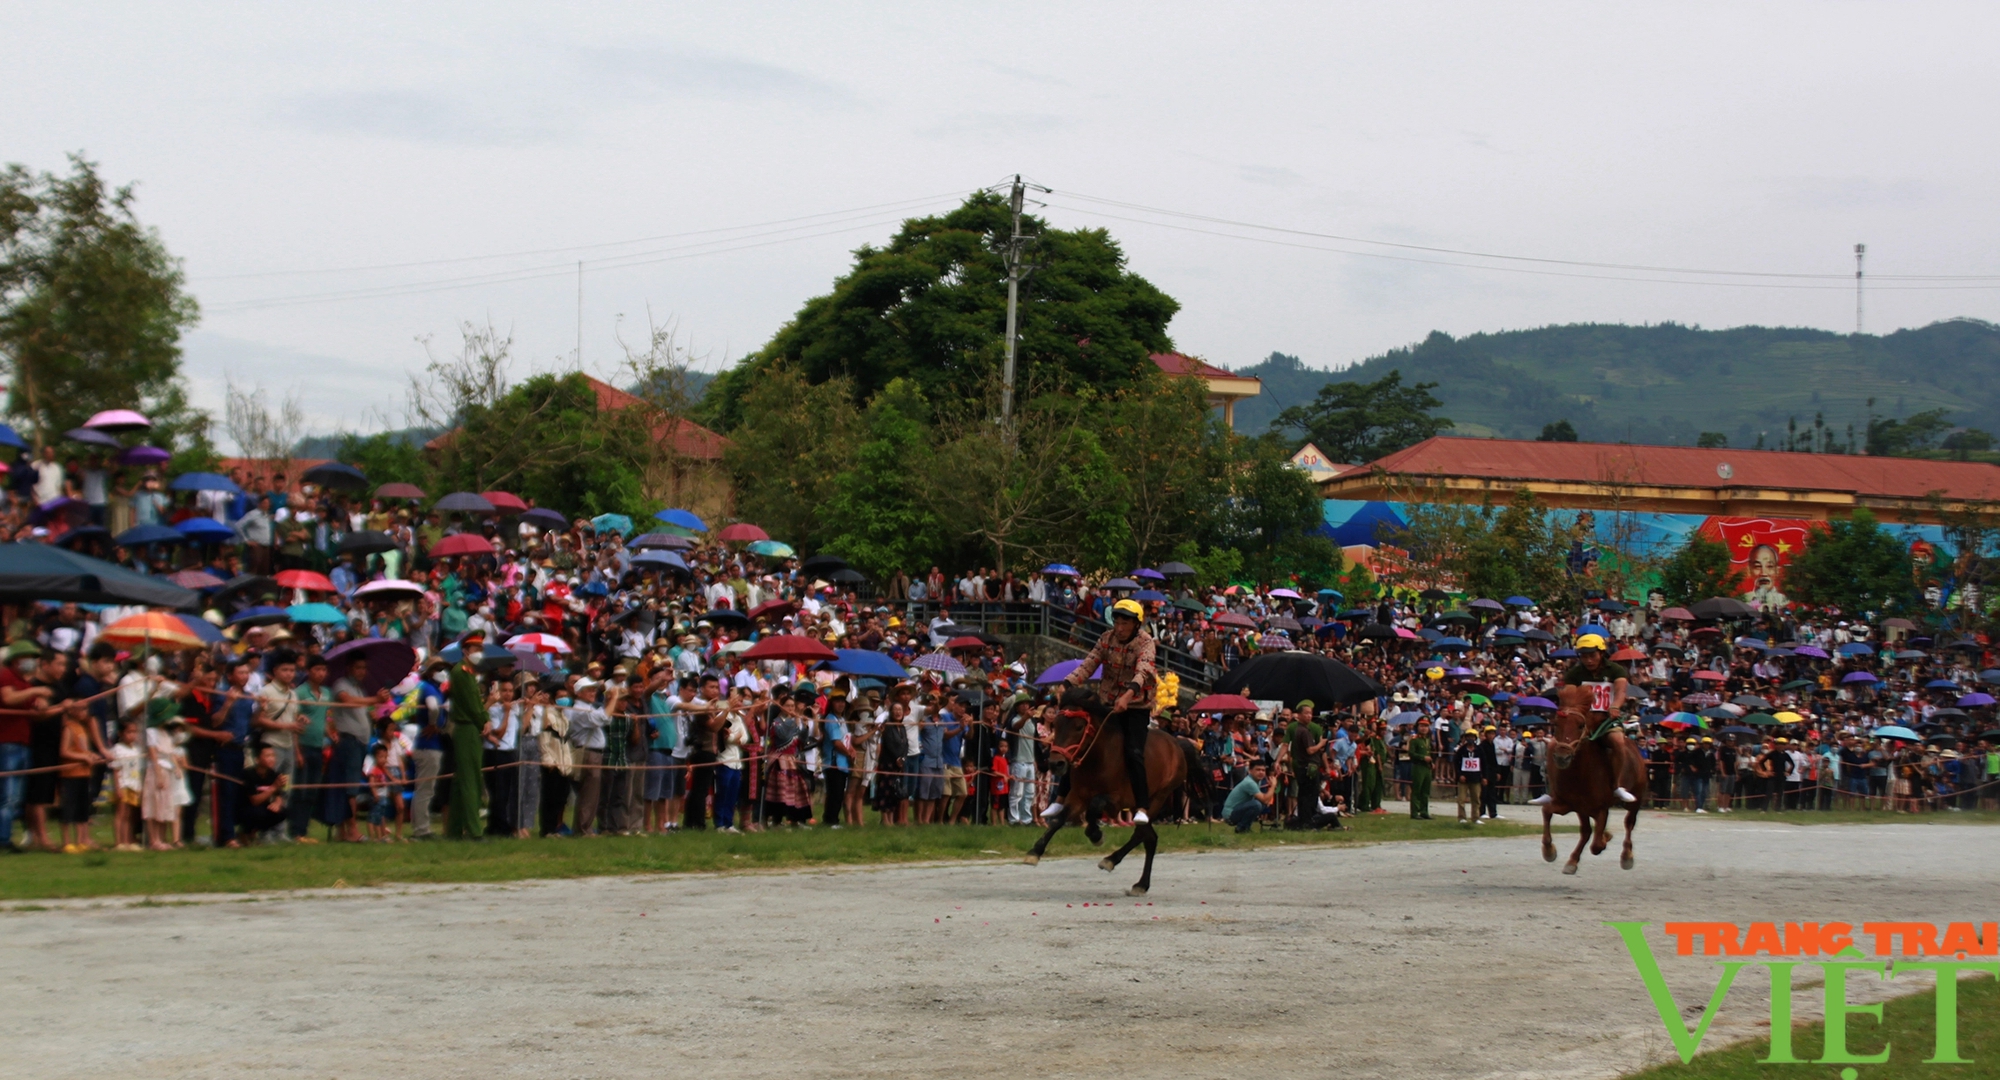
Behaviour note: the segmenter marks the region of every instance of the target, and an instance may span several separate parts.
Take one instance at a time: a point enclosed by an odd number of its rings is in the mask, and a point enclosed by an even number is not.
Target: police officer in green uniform
[[[1308,699],[1299,702],[1296,708],[1296,718],[1285,732],[1294,786],[1294,817],[1300,827],[1305,829],[1316,814],[1320,789],[1319,759],[1326,746],[1325,731],[1314,719],[1315,702]]]
[[[1415,820],[1429,820],[1431,816],[1429,804],[1433,778],[1431,728],[1428,719],[1419,719],[1415,726],[1415,732],[1409,741],[1406,748],[1411,765],[1410,817]]]
[[[1362,783],[1360,812],[1376,812],[1382,810],[1383,784],[1383,765],[1388,759],[1389,750],[1382,734],[1382,721],[1370,721],[1369,733],[1365,745],[1367,755],[1361,765]]]
[[[445,833],[451,839],[480,839],[484,830],[480,813],[484,791],[481,769],[484,748],[482,735],[489,718],[477,667],[483,656],[484,637],[475,631],[459,641],[464,658],[451,669],[448,688],[449,713],[454,762],[451,793]]]

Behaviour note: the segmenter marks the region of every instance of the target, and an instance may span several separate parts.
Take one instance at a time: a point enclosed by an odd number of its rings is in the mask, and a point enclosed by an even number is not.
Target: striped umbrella
[[[946,653],[934,652],[918,657],[913,663],[913,667],[934,671],[949,675],[962,675],[967,673],[967,668],[960,662]]]
[[[530,633],[515,636],[505,642],[505,647],[508,651],[516,653],[533,653],[557,655],[571,654],[572,649],[565,640],[558,636],[545,633]]]
[[[105,627],[98,639],[122,646],[148,646],[155,649],[170,651],[201,648],[205,643],[175,616],[156,612],[145,612],[119,620]]]

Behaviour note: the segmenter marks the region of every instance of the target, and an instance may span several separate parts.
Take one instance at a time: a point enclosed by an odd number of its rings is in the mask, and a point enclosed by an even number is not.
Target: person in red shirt
[[[17,641],[7,647],[4,655],[5,667],[0,667],[0,773],[18,773],[32,766],[32,721],[47,714],[47,707],[55,694],[52,686],[31,684],[16,667],[24,666],[31,670],[38,662],[40,649],[33,641]],[[0,845],[11,852],[21,850],[12,840],[13,825],[22,813],[28,777],[20,775],[0,776]]]

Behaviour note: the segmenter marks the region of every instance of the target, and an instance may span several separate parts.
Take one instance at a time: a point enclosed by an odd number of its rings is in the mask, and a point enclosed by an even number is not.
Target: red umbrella
[[[483,537],[469,533],[459,533],[444,538],[431,548],[431,556],[436,557],[449,557],[492,553],[494,549],[493,545]]]
[[[375,492],[376,497],[396,499],[411,499],[422,500],[427,498],[426,493],[413,484],[398,482],[380,485]]]
[[[1619,662],[1644,659],[1646,654],[1637,648],[1627,647],[1619,650],[1612,655],[1611,659]]]
[[[1245,629],[1257,629],[1257,624],[1247,616],[1234,612],[1225,612],[1216,616],[1211,620],[1214,625],[1221,626],[1235,627]]]
[[[168,575],[166,579],[183,588],[196,590],[219,587],[226,583],[222,579],[200,570],[186,569]]]
[[[986,648],[986,643],[976,637],[965,636],[949,639],[945,646],[947,650],[972,649],[976,650]]]
[[[831,648],[812,638],[799,635],[779,634],[762,638],[741,656],[747,660],[817,661],[838,659],[838,654]]]
[[[1727,680],[1727,676],[1715,671],[1707,670],[1693,672],[1690,678],[1699,680],[1720,682]]]
[[[332,592],[337,590],[332,582],[325,576],[309,570],[295,569],[282,571],[275,575],[274,579],[279,586],[286,588],[293,588],[311,591]]]
[[[1683,621],[1694,621],[1695,617],[1689,610],[1683,607],[1670,607],[1660,612],[1660,618]]]
[[[528,508],[527,504],[516,495],[502,491],[487,491],[479,493],[497,510],[516,513],[525,512]]]
[[[797,610],[796,604],[788,600],[770,600],[759,604],[751,609],[747,614],[753,620],[760,618],[767,618],[777,619],[787,615],[794,614]]]
[[[1248,698],[1233,694],[1213,694],[1203,697],[1194,703],[1189,711],[1202,713],[1252,714],[1258,711],[1258,706]]]
[[[716,539],[727,542],[746,542],[766,540],[770,539],[769,535],[758,526],[748,523],[735,523],[722,528],[716,535]]]

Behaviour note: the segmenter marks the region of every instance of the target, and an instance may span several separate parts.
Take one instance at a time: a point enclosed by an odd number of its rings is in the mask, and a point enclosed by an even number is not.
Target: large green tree
[[[6,410],[28,426],[31,439],[44,443],[103,409],[135,408],[154,420],[152,440],[175,449],[206,452],[209,418],[189,406],[181,373],[180,334],[198,320],[198,306],[183,290],[184,274],[155,231],[137,221],[132,187],[108,188],[91,161],[73,154],[69,175],[35,174],[16,164],[0,173],[0,349],[11,369]]]
[[[1848,615],[1906,613],[1916,610],[1923,602],[1913,572],[1908,543],[1880,525],[1869,509],[1857,509],[1849,520],[1828,522],[1824,529],[1810,532],[1805,547],[1793,557],[1784,575],[1784,590],[1791,601],[1815,606],[1837,608]]]
[[[853,268],[826,294],[812,299],[759,351],[717,377],[703,398],[704,422],[731,435],[753,415],[744,406],[757,383],[774,367],[787,366],[815,385],[837,378],[847,379],[856,406],[863,405],[896,378],[907,378],[935,405],[982,392],[1002,366],[1007,288],[1004,254],[1013,222],[1005,200],[982,191],[948,214],[909,220],[886,246],[858,249]],[[1059,230],[1029,216],[1022,227],[1038,236],[1029,253],[1036,269],[1021,291],[1018,365],[1020,383],[1062,390],[1090,386],[1107,389],[1126,386],[1150,369],[1149,354],[1172,348],[1165,329],[1179,304],[1127,268],[1122,250],[1104,230]]]
[[[1518,491],[1506,506],[1451,504],[1410,505],[1407,526],[1390,537],[1390,543],[1408,552],[1407,565],[1391,584],[1407,586],[1454,588],[1478,596],[1494,598],[1523,594],[1557,607],[1581,595],[1580,585],[1568,572],[1567,557],[1573,536],[1572,526],[1554,519],[1529,491]]]
[[[1732,565],[1730,551],[1726,545],[1697,534],[1690,534],[1687,539],[1660,568],[1660,589],[1670,604],[1684,606],[1712,597],[1736,595],[1743,574]]]
[[[1420,382],[1404,386],[1400,369],[1369,383],[1327,382],[1310,403],[1285,409],[1271,425],[1274,430],[1287,432],[1313,443],[1334,462],[1368,463],[1454,427],[1450,419],[1431,415],[1442,403],[1431,392],[1440,384]]]
[[[825,547],[881,580],[900,568],[914,573],[940,558],[948,542],[946,526],[929,495],[929,483],[935,475],[935,453],[927,427],[928,405],[912,382],[896,378],[871,402],[864,418],[865,438],[856,449],[852,466],[834,477],[824,508]]]
[[[823,513],[842,473],[851,465],[862,434],[862,420],[847,379],[837,378],[813,385],[790,364],[769,366],[744,389],[743,414],[753,419],[734,431],[724,460],[734,483],[736,510],[741,519],[756,522],[771,534],[810,552],[826,543],[829,523]]]

